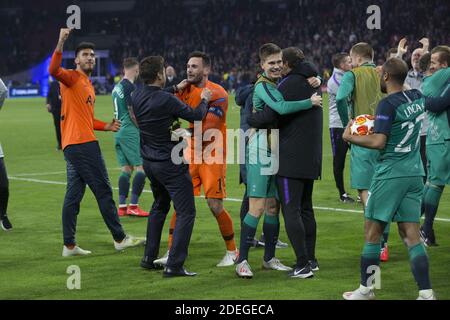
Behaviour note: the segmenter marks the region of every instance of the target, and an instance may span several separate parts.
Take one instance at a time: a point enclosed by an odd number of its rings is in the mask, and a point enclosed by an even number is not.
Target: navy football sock
[[[264,218],[263,227],[263,231],[265,239],[265,244],[264,261],[268,262],[270,260],[275,256],[275,252],[277,240],[278,240],[280,224],[279,223],[279,219],[278,215],[272,216],[266,213]]]
[[[420,290],[424,290],[431,289],[431,285],[429,275],[429,266],[428,257],[425,249],[422,243],[416,245],[408,248],[411,267],[412,272]]]
[[[137,171],[133,180],[130,204],[137,205],[138,203],[139,198],[143,190],[144,189],[146,176],[144,172],[140,171]]]
[[[127,199],[130,186],[130,178],[131,174],[127,172],[122,171],[120,176],[119,177],[119,183],[118,181],[119,189],[119,205],[126,205],[126,199]]]
[[[248,254],[249,250],[253,245],[253,241],[259,221],[259,218],[253,216],[247,213],[242,223],[241,228],[239,256],[238,263],[242,262],[244,260],[248,260]]]

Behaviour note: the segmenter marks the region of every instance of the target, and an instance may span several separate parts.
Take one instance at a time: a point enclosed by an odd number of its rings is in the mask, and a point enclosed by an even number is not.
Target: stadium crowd
[[[411,47],[420,47],[414,35],[420,34],[429,38],[432,46],[442,43],[450,43],[450,6],[444,1],[420,1],[411,6],[407,0],[381,2],[381,31],[367,29],[366,21],[369,16],[365,11],[372,2],[351,0],[337,4],[329,0],[283,0],[270,2],[261,0],[239,1],[233,0],[201,1],[194,5],[181,0],[167,1],[145,1],[137,0],[132,11],[102,13],[101,17],[83,16],[82,35],[96,34],[119,35],[121,39],[111,48],[97,48],[111,50],[113,61],[118,67],[125,57],[134,56],[141,58],[150,54],[160,54],[166,58],[168,64],[173,65],[179,76],[183,77],[185,72],[184,62],[189,52],[196,50],[206,51],[212,56],[214,73],[211,77],[230,89],[246,84],[253,74],[258,60],[255,53],[262,43],[274,41],[283,47],[296,46],[302,49],[307,57],[320,67],[325,80],[332,69],[330,57],[336,52],[349,50],[352,45],[360,41],[366,41],[374,46],[376,57],[374,62],[383,63],[386,51],[396,45],[401,38],[407,36]],[[53,2],[49,0],[43,2],[42,9],[35,6],[21,6],[21,10],[11,11],[15,7],[19,7],[19,1],[5,1],[4,7],[11,9],[0,10],[0,14],[9,27],[5,31],[4,40],[0,42],[0,54],[6,58],[6,63],[0,65],[0,74],[6,75],[25,70],[40,61],[52,51],[52,32],[65,23],[66,16],[56,15],[69,5],[68,1]],[[42,23],[42,14],[48,17],[49,23]],[[433,15],[433,20],[428,19],[427,15]],[[38,15],[35,10],[41,10]]]

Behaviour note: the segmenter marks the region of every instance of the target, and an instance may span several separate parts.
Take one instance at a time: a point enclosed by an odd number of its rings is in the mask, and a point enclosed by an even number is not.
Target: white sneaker
[[[346,300],[375,300],[375,296],[373,288],[360,285],[360,287],[354,291],[350,292],[345,292],[342,297]]]
[[[221,261],[215,266],[219,267],[222,267],[234,265],[235,262],[238,257],[238,250],[233,250],[235,251],[227,251],[225,255]]]
[[[263,260],[263,268],[268,269],[276,270],[281,271],[292,271],[292,268],[287,266],[283,265],[280,260],[274,257],[272,259],[267,262]]]
[[[250,266],[247,261],[248,260],[243,260],[241,263],[237,264],[236,269],[236,273],[239,277],[243,278],[247,278],[249,279],[253,277],[253,274],[251,270]]]
[[[145,243],[145,239],[135,237],[128,235],[120,242],[121,243],[114,241],[114,246],[117,251],[121,251],[127,249],[125,248],[134,247]]]
[[[427,289],[429,290],[421,290],[419,291],[419,295],[417,299],[415,300],[437,300],[432,289]]]
[[[64,244],[62,254],[63,258],[64,257],[72,256],[85,255],[91,254],[91,251],[81,249],[80,247],[76,246],[72,249],[68,249]]]
[[[169,254],[169,249],[164,256],[160,258],[153,261],[153,264],[159,265],[165,267],[167,263]]]

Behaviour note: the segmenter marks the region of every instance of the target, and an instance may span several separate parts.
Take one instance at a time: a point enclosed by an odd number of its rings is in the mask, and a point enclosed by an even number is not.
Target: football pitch
[[[196,198],[197,215],[186,264],[187,269],[198,273],[197,277],[187,278],[162,279],[162,271],[151,271],[140,268],[139,264],[143,254],[143,247],[132,248],[120,253],[115,252],[111,236],[103,221],[96,202],[90,190],[86,191],[78,218],[77,241],[82,248],[93,251],[90,256],[65,258],[61,257],[62,245],[61,211],[65,190],[65,162],[61,151],[57,151],[52,117],[46,111],[44,98],[7,100],[0,114],[0,138],[5,154],[5,161],[10,180],[9,216],[14,228],[10,233],[0,230],[0,299],[257,299],[342,299],[342,292],[356,289],[359,282],[359,259],[363,244],[363,218],[361,204],[340,204],[332,173],[332,160],[327,117],[327,100],[324,96],[324,136],[322,180],[315,182],[314,202],[318,231],[316,252],[320,267],[314,278],[305,280],[288,278],[285,272],[262,270],[263,248],[252,248],[248,259],[255,275],[251,280],[236,278],[234,267],[216,268],[225,252],[225,247],[216,223],[203,198]],[[381,265],[381,290],[376,291],[377,299],[416,299],[418,291],[410,270],[407,252],[393,224],[389,244],[390,261]],[[442,196],[435,225],[438,247],[429,248],[431,282],[438,299],[450,299],[450,191],[447,186]],[[243,189],[239,184],[239,165],[228,165],[226,186],[228,195],[225,206],[233,217],[237,244],[239,239],[239,213]],[[114,199],[118,200],[117,181],[120,172],[115,157],[112,132],[97,132],[114,191]],[[147,222],[146,218],[124,217],[121,220],[127,233],[138,236],[145,236]],[[98,119],[109,121],[113,116],[111,96],[97,96],[95,114]],[[81,272],[81,290],[68,290],[68,266],[78,266]],[[227,121],[228,128],[239,128],[239,110],[231,95]],[[291,246],[285,249],[278,249],[276,255],[287,265],[294,265],[295,257]],[[152,201],[148,180],[141,201],[141,206],[148,211]],[[160,256],[166,252],[170,212],[164,228]],[[288,242],[282,220],[279,239]],[[356,192],[349,188],[348,170],[346,170],[346,187],[356,199]]]

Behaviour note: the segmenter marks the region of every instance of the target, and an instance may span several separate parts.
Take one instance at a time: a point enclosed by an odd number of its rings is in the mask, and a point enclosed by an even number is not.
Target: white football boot
[[[153,264],[158,265],[164,267],[166,266],[168,259],[169,254],[169,250],[168,250],[163,257],[160,258],[153,261]]]
[[[243,260],[242,262],[236,265],[236,273],[239,277],[251,279],[253,276],[250,266],[247,260]]]
[[[238,250],[230,251],[227,250],[226,254],[225,255],[221,261],[215,266],[220,267],[224,267],[234,265],[234,264],[238,257]]]
[[[419,295],[417,299],[415,300],[437,300],[432,289],[427,289],[429,290],[421,290],[419,291]]]
[[[122,251],[128,248],[133,247],[144,244],[146,239],[140,238],[135,237],[128,235],[120,242],[121,243],[114,241],[114,246],[117,251]]]
[[[263,268],[268,269],[276,270],[281,271],[292,271],[292,268],[287,266],[283,265],[280,260],[274,257],[272,259],[267,262],[263,260]]]
[[[76,246],[72,249],[68,249],[64,244],[62,254],[63,257],[76,256],[81,256],[91,254],[91,251],[81,249],[80,247]]]
[[[360,287],[354,291],[350,292],[345,292],[342,297],[346,300],[375,300],[375,296],[373,288],[360,285]]]

